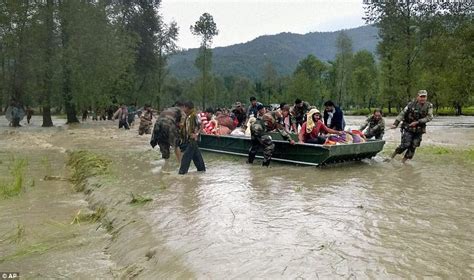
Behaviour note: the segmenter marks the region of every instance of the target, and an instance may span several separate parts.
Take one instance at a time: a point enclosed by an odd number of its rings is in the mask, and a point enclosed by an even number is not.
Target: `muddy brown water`
[[[128,278],[151,279],[188,278],[211,279],[245,279],[254,278],[277,279],[400,279],[409,278],[472,279],[474,272],[474,223],[473,162],[464,154],[472,154],[474,139],[474,117],[454,117],[436,118],[429,126],[420,150],[410,164],[401,164],[399,160],[384,162],[386,155],[399,143],[399,130],[386,131],[386,151],[371,160],[319,168],[272,163],[271,168],[244,164],[244,158],[208,153],[203,153],[207,166],[207,173],[197,173],[194,168],[186,177],[177,175],[178,164],[173,157],[168,161],[160,160],[160,153],[148,146],[149,137],[138,137],[135,127],[128,131],[116,129],[117,122],[89,122],[68,127],[61,119],[55,119],[56,127],[47,129],[39,127],[40,118],[35,117],[32,124],[18,129],[8,128],[4,120],[0,120],[0,180],[6,180],[11,157],[28,159],[26,190],[18,197],[0,201],[0,271],[19,271],[25,279],[49,278],[100,279]],[[45,174],[67,178],[70,174],[65,164],[68,150],[88,150],[112,159],[111,174],[90,180],[87,194],[74,192],[69,181],[43,181]],[[109,229],[99,223],[70,224],[78,212],[99,208],[106,208],[106,221],[112,225]],[[130,205],[131,193],[154,199],[144,205]],[[364,119],[360,117],[347,117],[348,126],[355,127]],[[18,228],[24,229],[18,238]]]

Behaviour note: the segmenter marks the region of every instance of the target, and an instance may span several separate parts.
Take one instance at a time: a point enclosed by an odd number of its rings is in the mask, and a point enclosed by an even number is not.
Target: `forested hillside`
[[[299,61],[311,53],[322,61],[334,60],[337,52],[336,45],[336,41],[339,31],[335,32],[314,32],[305,34],[283,33],[275,35],[261,36],[249,42],[225,47],[213,48],[213,72],[218,75],[225,76],[241,76],[253,79],[258,79],[262,77],[263,69],[265,63],[271,62],[279,75],[287,75],[292,73]],[[193,78],[198,76],[198,70],[194,66],[194,62],[199,49],[190,49],[179,53],[171,57],[169,63],[171,73],[178,78]],[[367,50],[374,53],[378,42],[377,28],[373,26],[364,26],[356,28],[345,30],[345,32],[352,41],[353,51],[363,50]]]

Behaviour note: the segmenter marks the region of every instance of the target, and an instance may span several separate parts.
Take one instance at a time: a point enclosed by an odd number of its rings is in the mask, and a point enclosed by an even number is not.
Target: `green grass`
[[[366,116],[371,115],[374,109],[370,110],[366,108],[358,108],[360,109],[346,110],[344,114],[349,115]],[[454,116],[455,112],[454,108],[450,107],[442,107],[438,109],[438,111],[434,110],[434,114],[440,116]],[[470,106],[468,107],[463,107],[462,110],[463,115],[470,116],[474,116],[474,106]],[[384,117],[385,116],[394,116],[398,115],[398,112],[396,108],[392,108],[392,112],[389,115],[388,108],[384,108],[382,109]]]
[[[25,229],[24,225],[18,224],[17,223],[16,229],[12,232],[8,232],[2,236],[1,235],[0,243],[7,242],[7,241],[12,244],[17,244],[21,243],[24,239],[25,235]]]
[[[28,164],[26,159],[13,159],[10,169],[11,180],[4,182],[0,182],[0,197],[4,199],[15,197],[20,195],[24,191],[25,185],[25,180],[24,176],[25,170]]]
[[[135,195],[132,193],[130,193],[132,199],[131,200],[129,203],[132,205],[142,205],[147,203],[153,200],[153,199],[139,195]]]
[[[109,173],[109,166],[111,162],[109,159],[106,159],[99,155],[86,151],[76,151],[70,153],[67,165],[72,168],[73,172],[71,180],[74,184],[74,189],[79,192],[84,191],[85,187],[85,181],[90,177],[107,174]]]
[[[48,245],[44,243],[36,243],[38,244],[33,244],[25,247],[18,250],[13,254],[0,258],[0,263],[17,259],[27,256],[35,254],[40,254],[40,255],[44,253],[53,247],[52,245]]]
[[[437,115],[442,116],[451,116],[455,115],[455,111],[454,108],[448,107],[442,107],[444,108],[439,108],[437,112],[433,112]],[[462,110],[462,114],[468,116],[474,116],[474,106],[469,106],[471,107],[463,107]]]
[[[71,222],[71,224],[78,224],[87,222],[92,223],[98,222],[104,218],[106,214],[106,209],[103,207],[98,207],[94,212],[90,213],[82,213],[82,210],[79,210]]]

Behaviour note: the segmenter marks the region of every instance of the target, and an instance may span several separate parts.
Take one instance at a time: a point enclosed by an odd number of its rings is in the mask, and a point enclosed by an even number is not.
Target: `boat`
[[[284,141],[278,133],[271,134],[275,147],[272,159],[276,161],[295,164],[308,165],[316,166],[346,161],[354,161],[373,157],[382,150],[385,143],[385,140],[368,140],[363,143],[356,143],[332,145],[324,145],[300,143],[291,146],[288,141]],[[247,157],[251,145],[251,141],[250,137],[242,136],[201,134],[201,139],[199,143],[200,149],[206,151]],[[263,158],[262,150],[258,151],[257,158]],[[297,135],[292,135],[293,139],[297,139]]]

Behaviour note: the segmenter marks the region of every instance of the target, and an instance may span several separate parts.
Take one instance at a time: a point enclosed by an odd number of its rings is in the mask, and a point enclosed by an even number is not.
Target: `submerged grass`
[[[9,232],[0,237],[0,243],[9,242],[7,243],[13,244],[17,244],[21,243],[24,239],[25,235],[25,229],[24,225],[20,224],[17,224],[16,229]]]
[[[78,224],[86,222],[89,222],[94,223],[99,221],[104,218],[106,213],[106,209],[103,207],[98,207],[94,212],[88,213],[82,213],[82,210],[79,210],[71,222],[71,224]]]
[[[0,182],[0,197],[4,199],[13,197],[18,196],[23,192],[25,186],[24,182],[25,182],[24,174],[28,163],[26,159],[12,159],[12,163],[10,169],[11,180],[8,182]]]
[[[132,205],[142,205],[147,203],[153,200],[152,198],[146,197],[139,195],[135,195],[132,193],[130,193],[132,199],[131,200],[129,203]]]
[[[33,244],[21,249],[20,249],[13,254],[0,258],[0,263],[17,259],[30,255],[35,254],[42,254],[52,248],[52,245],[50,245],[43,243],[36,243],[38,244]]]
[[[74,151],[69,154],[69,158],[66,164],[73,169],[73,174],[71,180],[74,184],[74,189],[79,192],[84,191],[85,187],[85,182],[87,178],[92,177],[98,175],[103,175],[109,173],[109,166],[111,161],[91,152],[85,151]]]

